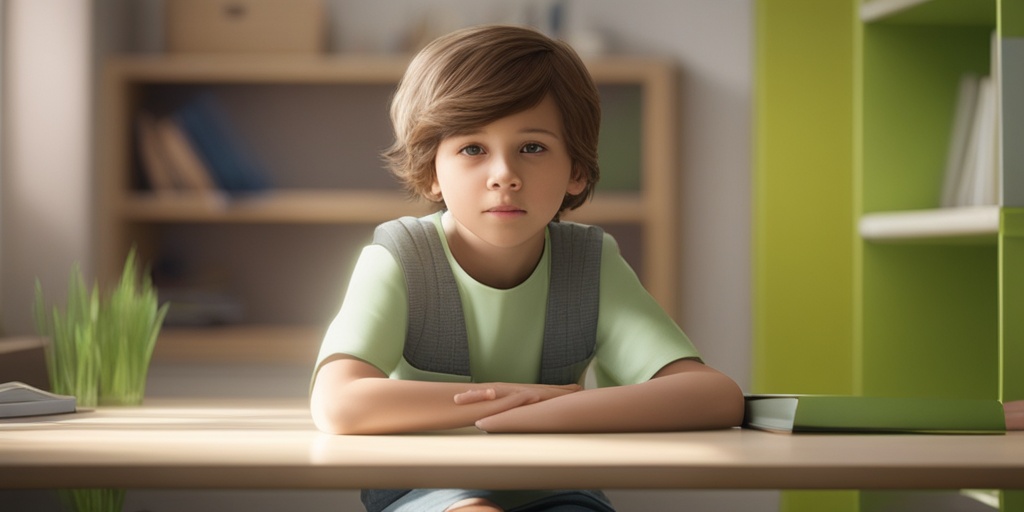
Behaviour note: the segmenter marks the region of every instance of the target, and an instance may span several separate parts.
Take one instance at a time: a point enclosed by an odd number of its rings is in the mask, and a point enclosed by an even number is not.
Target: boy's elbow
[[[733,428],[741,425],[744,414],[744,396],[738,384],[725,374],[715,371],[694,374],[696,381],[683,382],[680,388],[683,397],[688,397],[691,408],[680,410],[678,420],[680,424],[680,430],[709,430]]]
[[[714,423],[713,428],[730,428],[740,426],[743,420],[745,405],[744,396],[741,389],[736,382],[726,375],[718,373],[714,377],[714,385],[716,398],[710,406],[709,417]]]
[[[352,406],[352,400],[346,400],[336,394],[319,391],[315,387],[310,402],[311,417],[316,428],[322,432],[329,434],[344,435],[363,434],[367,433],[360,418],[364,416]]]
[[[311,402],[310,410],[313,422],[317,429],[328,434],[346,434],[347,427],[344,421],[344,416],[333,406],[329,403],[324,403],[318,404],[315,400]]]
[[[348,407],[343,406],[335,402],[311,407],[311,416],[317,429],[324,433],[338,435],[356,435],[374,433],[367,429],[364,422],[359,420],[361,415],[353,411]]]

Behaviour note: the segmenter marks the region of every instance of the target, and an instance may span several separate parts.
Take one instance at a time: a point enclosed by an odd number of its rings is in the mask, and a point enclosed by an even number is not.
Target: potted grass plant
[[[69,277],[65,309],[61,310],[55,305],[50,312],[45,304],[41,285],[37,278],[34,311],[37,331],[47,342],[45,353],[51,390],[59,394],[76,396],[78,406],[91,407],[98,405],[100,353],[98,341],[99,295],[98,288],[94,286],[91,290],[86,286],[79,267],[75,264]]]
[[[158,306],[157,294],[148,275],[140,278],[134,250],[129,253],[120,280],[105,302],[101,302],[99,313],[98,343],[100,357],[98,398],[101,405],[137,405],[141,403],[144,395],[146,380],[153,350],[169,305]]]
[[[110,405],[139,405],[144,395],[145,383],[152,354],[168,305],[159,306],[156,291],[148,276],[140,277],[135,249],[129,252],[119,281],[109,294],[102,295],[97,285],[87,288],[79,266],[74,266],[69,280],[66,307],[62,310],[56,306],[47,308],[41,286],[37,280],[34,313],[39,334],[48,339],[47,358],[51,386],[54,393],[74,395],[81,406]]]
[[[102,294],[98,286],[87,287],[79,266],[73,267],[69,280],[65,308],[47,307],[40,282],[36,282],[34,313],[39,334],[48,339],[46,356],[51,387],[55,393],[75,396],[79,405],[85,407],[101,405],[141,405],[152,353],[168,307],[159,305],[156,292],[148,276],[140,277],[136,254],[133,248],[128,255],[118,283],[108,294]],[[125,494],[124,489],[75,489],[61,491],[61,500],[78,512],[117,512],[122,510]]]

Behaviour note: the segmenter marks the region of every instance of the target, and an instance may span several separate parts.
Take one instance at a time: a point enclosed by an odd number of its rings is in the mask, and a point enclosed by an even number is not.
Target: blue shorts
[[[455,503],[470,498],[481,498],[489,500],[509,512],[615,512],[607,498],[599,491],[496,491],[457,489],[417,489],[409,492],[386,508],[383,512],[442,512]]]

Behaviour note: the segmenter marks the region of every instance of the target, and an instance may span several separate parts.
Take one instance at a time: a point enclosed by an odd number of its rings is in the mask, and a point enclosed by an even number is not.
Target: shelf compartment
[[[863,40],[862,100],[863,108],[860,131],[862,152],[859,173],[855,180],[861,184],[860,206],[863,212],[917,210],[936,208],[940,205],[950,136],[960,79],[964,74],[985,75],[989,73],[991,38],[991,29],[968,26],[945,27],[875,24],[864,27]]]
[[[863,215],[859,222],[859,231],[863,240],[872,242],[925,241],[978,241],[995,243],[1000,228],[1000,211],[998,206],[983,206],[979,207],[958,208],[871,213]]]

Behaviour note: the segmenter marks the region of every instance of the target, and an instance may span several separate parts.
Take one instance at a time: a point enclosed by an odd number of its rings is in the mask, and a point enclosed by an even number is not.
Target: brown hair
[[[391,116],[396,141],[384,154],[389,167],[410,192],[432,200],[431,186],[435,178],[435,159],[437,148],[443,139],[471,131],[499,119],[532,108],[550,93],[560,112],[566,144],[573,166],[573,179],[584,179],[587,185],[579,195],[566,195],[559,211],[576,209],[590,197],[599,178],[597,148],[600,123],[600,106],[598,92],[589,73],[571,46],[530,29],[510,26],[489,25],[460,30],[436,39],[422,50],[409,65],[392,101]]]

